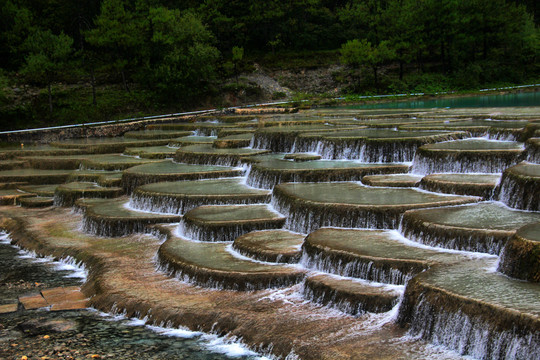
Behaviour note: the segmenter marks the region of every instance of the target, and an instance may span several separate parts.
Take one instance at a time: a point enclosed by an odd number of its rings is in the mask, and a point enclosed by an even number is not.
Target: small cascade
[[[235,255],[229,244],[206,242],[195,242],[173,235],[169,228],[164,230],[162,226],[160,231],[165,231],[167,240],[160,246],[158,253],[159,268],[171,276],[175,277],[187,282],[194,283],[201,286],[217,289],[226,289],[240,291],[250,291],[291,286],[301,281],[305,275],[303,272],[294,268],[277,265],[260,264]]]
[[[130,204],[133,208],[145,211],[178,214],[183,214],[199,206],[208,205],[249,204],[260,204],[270,202],[271,193],[267,191],[250,188],[243,184],[243,178],[224,178],[215,180],[205,180],[174,182],[162,182],[149,184],[138,187],[131,196]]]
[[[474,302],[468,303],[453,298],[452,294],[446,293],[437,289],[409,283],[406,290],[399,312],[398,321],[402,326],[407,326],[410,335],[418,337],[435,345],[441,345],[449,348],[463,355],[467,355],[477,359],[540,359],[540,333],[538,329],[538,320],[530,316],[521,316],[511,311],[498,310],[490,309],[490,305]],[[497,311],[497,316],[492,312]]]
[[[527,152],[527,161],[534,163],[540,164],[540,138],[536,137],[538,138],[532,138],[528,140],[527,140],[526,144]]]
[[[352,279],[346,279],[328,275],[319,275],[307,277],[303,285],[302,294],[305,298],[315,303],[336,309],[345,313],[355,316],[361,315],[367,312],[374,313],[388,312],[398,303],[400,296],[400,292],[393,288],[386,286],[379,285],[378,287],[371,284]]]
[[[414,159],[411,172],[418,174],[447,173],[501,173],[508,167],[517,164],[523,156],[524,149],[523,144],[515,142],[506,142],[494,141],[483,139],[468,139],[462,140],[431,144],[422,146],[418,150]]]
[[[123,193],[123,189],[118,187],[103,187],[99,186],[95,183],[87,182],[70,182],[72,183],[62,184],[56,188],[54,196],[54,206],[73,206],[78,199],[83,198],[115,198],[121,196]]]
[[[450,249],[480,252],[498,255],[517,229],[528,224],[540,221],[540,213],[518,211],[510,209],[499,203],[493,202],[486,202],[476,204],[434,209],[411,210],[404,213],[400,229],[401,233],[407,238],[422,244]]]
[[[380,174],[384,174],[403,173],[408,171],[409,166],[405,164],[386,164],[360,163],[352,161],[332,161],[324,160],[302,161],[292,161],[282,158],[268,158],[251,164],[246,181],[247,185],[264,189],[273,189],[275,185],[287,182],[324,182],[347,181],[360,181],[365,175]]]
[[[182,219],[179,226],[179,232],[188,238],[201,241],[216,242],[231,242],[240,236],[255,230],[276,229],[282,228],[285,221],[284,217],[271,210],[265,205],[224,205],[220,206],[201,206],[187,212]]]
[[[233,166],[241,166],[243,158],[256,155],[264,154],[270,152],[267,150],[258,150],[247,148],[230,148],[218,149],[208,144],[202,145],[189,145],[178,149],[175,156],[175,161],[180,163],[206,165]]]
[[[503,273],[514,278],[525,280],[531,282],[540,283],[540,258],[538,255],[540,252],[540,222],[534,224],[528,225],[518,229],[516,233],[504,248],[501,255],[498,270]]]
[[[338,160],[357,160],[361,162],[382,163],[405,162],[411,162],[419,146],[435,142],[462,138],[468,135],[464,132],[454,132],[398,131],[386,129],[365,129],[343,132],[334,132],[318,134],[305,134],[297,137],[294,147],[294,152],[314,152],[321,155],[323,159]]]
[[[305,244],[303,247],[303,253],[300,262],[306,268],[327,273],[348,277],[363,279],[374,282],[399,285],[404,285],[415,275],[429,267],[426,263],[409,261],[410,262],[388,261],[382,260],[374,261],[368,257],[352,256],[324,252]]]
[[[152,224],[161,223],[168,223],[180,221],[180,216],[174,215],[166,215],[137,212],[126,208],[127,199],[121,198],[117,200],[87,199],[80,199],[74,204],[84,211],[82,228],[85,232],[99,236],[112,237],[118,237],[136,233],[141,233],[148,232],[147,226]]]
[[[394,229],[398,227],[402,215],[406,210],[422,207],[434,207],[475,202],[478,198],[455,196],[444,196],[423,192],[410,188],[389,188],[367,187],[351,182],[344,182],[340,183],[288,183],[277,185],[273,191],[271,205],[278,211],[288,217],[284,227],[290,230],[302,233],[309,233],[321,227],[329,226],[347,228],[384,229]]]
[[[504,171],[500,185],[498,196],[499,200],[513,208],[532,211],[540,211],[540,165],[526,162],[521,163],[509,168]]]
[[[501,178],[501,174],[479,174],[457,173],[443,173],[441,174],[434,174],[428,175],[422,178],[420,185],[421,188],[429,191],[442,193],[462,195],[477,196],[490,201],[494,196],[494,190],[499,183]]]

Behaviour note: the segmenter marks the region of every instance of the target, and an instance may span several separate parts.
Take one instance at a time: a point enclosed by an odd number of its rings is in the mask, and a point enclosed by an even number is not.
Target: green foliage
[[[154,87],[160,95],[171,101],[183,101],[188,100],[204,91],[209,81],[215,79],[217,61],[219,57],[219,51],[212,45],[213,36],[196,16],[190,12],[182,13],[178,10],[170,10],[163,7],[149,9],[150,26],[152,30],[151,42],[155,49],[154,56],[144,74],[152,82],[148,84]]]

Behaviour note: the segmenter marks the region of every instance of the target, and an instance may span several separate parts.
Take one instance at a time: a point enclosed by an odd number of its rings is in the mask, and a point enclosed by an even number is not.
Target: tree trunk
[[[124,86],[126,91],[129,93],[130,91],[129,87],[126,80],[125,73],[122,69],[121,73]]]
[[[402,81],[403,79],[403,73],[404,69],[403,69],[404,67],[403,60],[400,59],[399,62],[399,80]]]
[[[51,84],[50,80],[48,83],[48,93],[49,107],[49,111],[51,115],[53,111],[52,95]]]
[[[373,70],[375,86],[377,90],[379,90],[378,81],[377,67],[375,66],[372,67]]]
[[[92,66],[90,77],[92,89],[92,103],[94,106],[97,105],[96,91],[95,82],[95,75],[93,67]]]

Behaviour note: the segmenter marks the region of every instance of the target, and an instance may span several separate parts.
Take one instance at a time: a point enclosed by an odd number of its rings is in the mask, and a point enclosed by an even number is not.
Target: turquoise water
[[[473,96],[453,98],[445,98],[429,99],[406,101],[402,101],[374,104],[355,105],[344,107],[348,109],[410,109],[433,108],[465,108],[488,107],[540,106],[540,91],[517,93],[510,94]]]

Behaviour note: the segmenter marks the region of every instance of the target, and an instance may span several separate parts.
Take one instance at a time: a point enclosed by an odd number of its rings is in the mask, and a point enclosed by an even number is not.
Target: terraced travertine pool
[[[540,164],[536,163],[540,109],[500,109],[380,111],[317,109],[287,115],[207,116],[196,122],[155,125],[111,139],[68,139],[50,144],[0,149],[0,226],[16,246],[54,259],[73,258],[89,271],[82,290],[94,309],[140,319],[140,324],[188,330],[198,334],[185,352],[158,350],[161,357],[216,358],[213,353],[197,353],[201,334],[218,334],[223,341],[240,342],[260,355],[242,353],[249,358],[260,356],[293,359],[455,359],[463,357],[482,359],[540,359],[540,294],[539,225]],[[33,292],[24,288],[0,298],[0,341],[6,328],[15,330],[18,320],[44,317],[42,312],[26,309],[16,298]],[[115,327],[95,325],[109,342],[94,345],[104,358],[112,345],[124,340]],[[146,333],[141,336],[159,348],[171,341]],[[30,335],[21,335],[17,342],[36,342]],[[0,286],[11,281],[0,273]],[[79,316],[64,312],[67,319]]]

